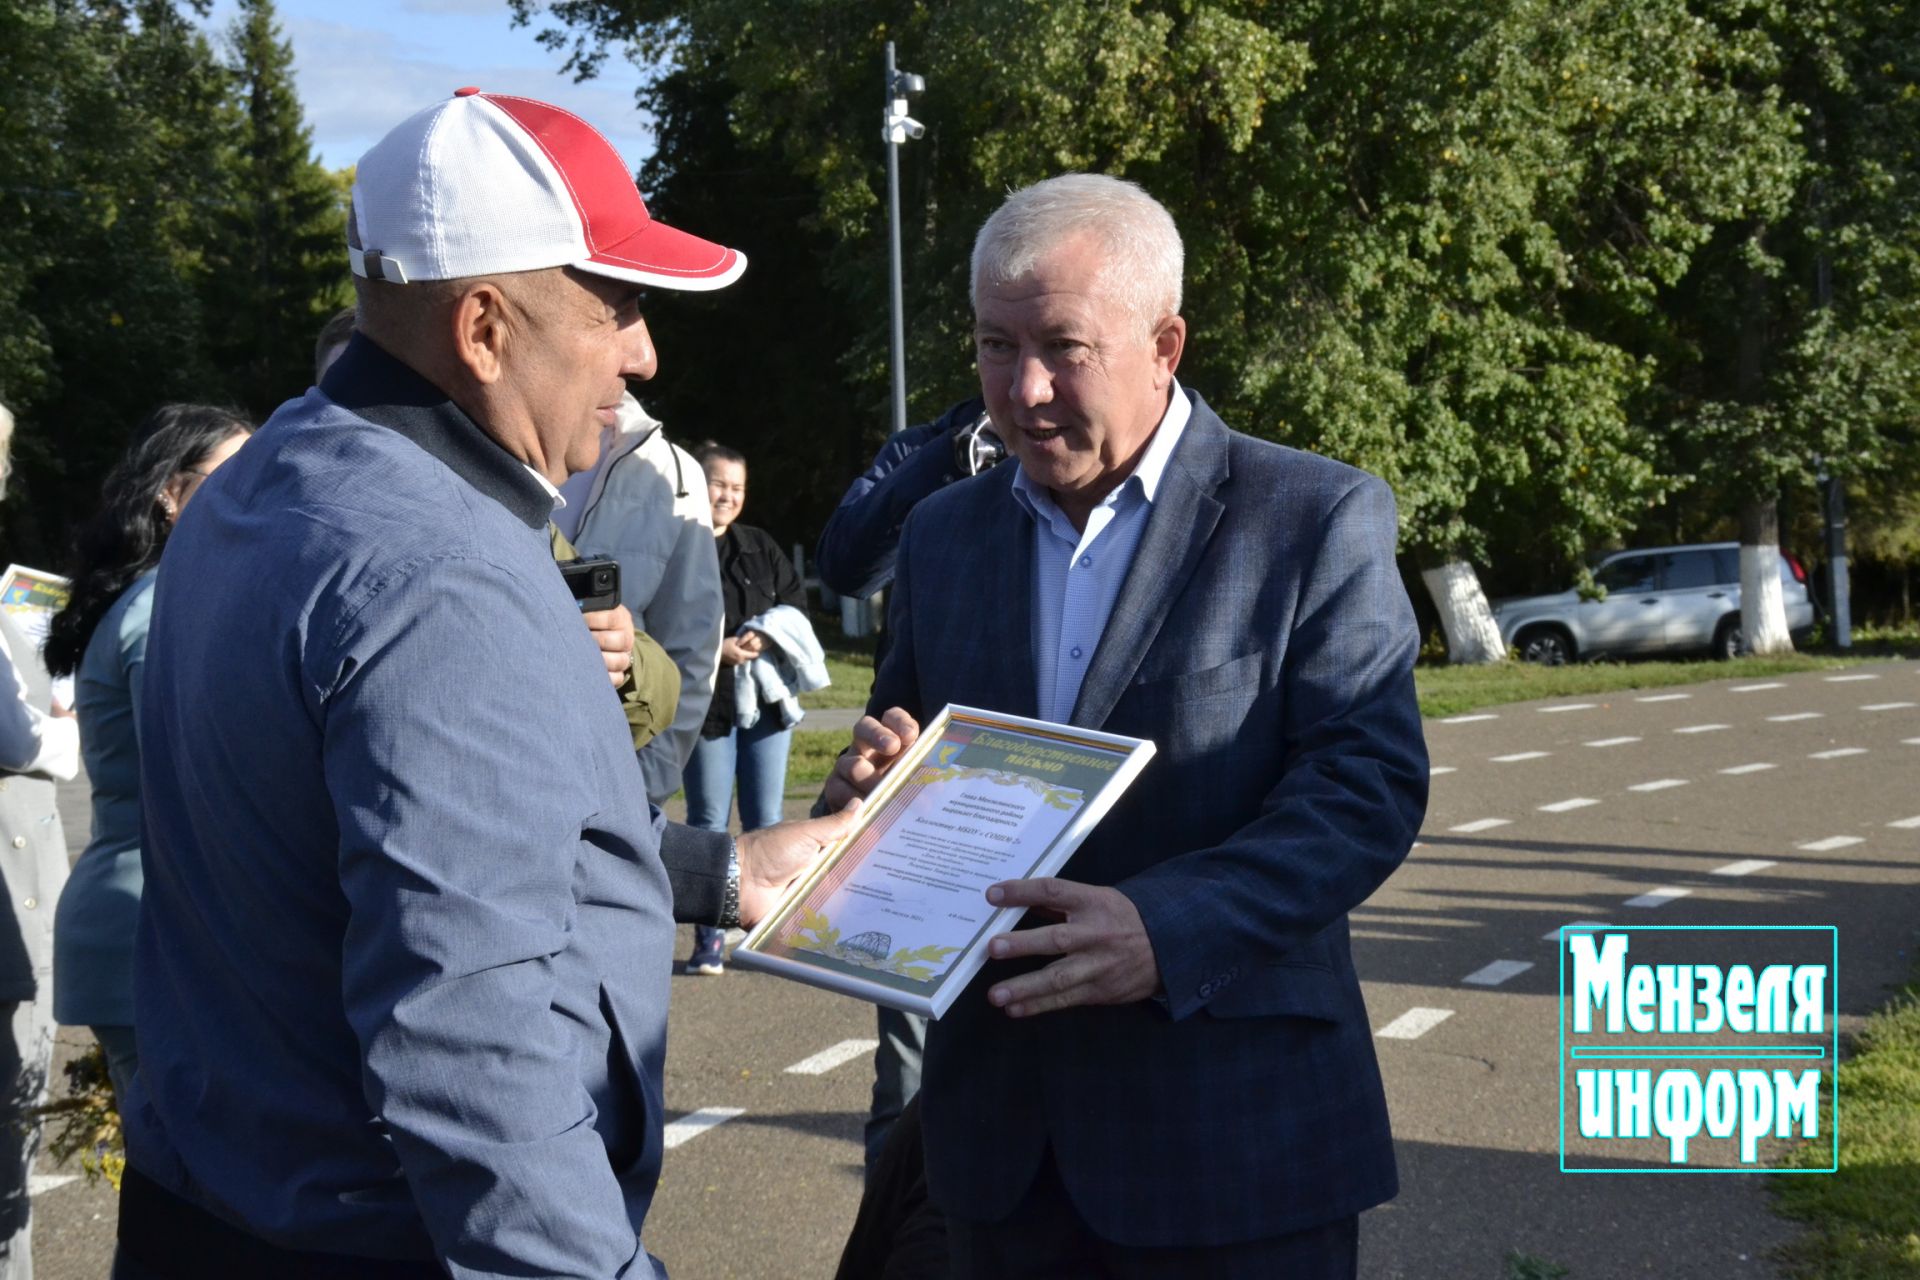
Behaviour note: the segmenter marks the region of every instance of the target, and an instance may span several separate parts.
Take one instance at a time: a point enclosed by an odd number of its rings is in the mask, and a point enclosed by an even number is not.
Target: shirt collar
[[[568,504],[567,500],[560,488],[556,486],[541,473],[530,465],[521,463],[525,469],[552,498],[552,510],[558,510],[566,508]]]
[[[1118,501],[1122,493],[1135,486],[1148,504],[1153,502],[1174,450],[1191,417],[1191,403],[1176,379],[1171,385],[1169,404],[1132,473],[1106,497],[1101,505],[1110,506]],[[1058,509],[1050,492],[1029,478],[1016,461],[1012,487],[1017,499],[1036,518],[1050,518]]]
[[[548,481],[505,450],[442,391],[363,334],[356,332],[318,387],[329,400],[364,419],[399,433],[447,466],[476,490],[494,499],[531,528],[543,528],[552,514],[556,493]]]

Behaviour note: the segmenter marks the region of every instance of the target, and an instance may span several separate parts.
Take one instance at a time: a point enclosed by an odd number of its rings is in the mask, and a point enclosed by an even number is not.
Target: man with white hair
[[[718,289],[744,269],[740,255],[652,220],[612,145],[577,116],[525,98],[464,89],[397,126],[359,162],[348,229],[359,329],[318,387],[276,411],[247,452],[205,484],[169,544],[149,639],[141,720],[147,883],[136,949],[136,1018],[143,1061],[128,1098],[118,1277],[656,1276],[664,1273],[638,1241],[663,1155],[661,1077],[674,921],[750,923],[848,822],[842,815],[740,837],[670,826],[648,804],[625,718],[608,682],[625,642],[602,654],[552,561],[547,526],[561,480],[592,465],[629,380],[651,377],[656,357],[639,305],[642,287]]]
[[[946,1218],[955,1276],[1352,1277],[1359,1213],[1397,1190],[1388,1117],[1348,938],[1347,917],[1404,859],[1425,812],[1427,764],[1411,674],[1418,633],[1393,559],[1398,526],[1388,487],[1354,468],[1235,433],[1175,377],[1188,333],[1180,309],[1182,246],[1170,215],[1139,187],[1110,177],[1071,174],[1016,191],[982,227],[972,257],[976,352],[986,408],[1019,467],[1004,467],[926,497],[907,520],[899,547],[891,617],[894,644],[829,794],[858,794],[946,703],[958,703],[1152,739],[1158,751],[1145,772],[1056,878],[1003,882],[987,890],[991,903],[1035,908],[1026,927],[992,941],[987,969],[928,1035],[921,1100],[927,1192]]]

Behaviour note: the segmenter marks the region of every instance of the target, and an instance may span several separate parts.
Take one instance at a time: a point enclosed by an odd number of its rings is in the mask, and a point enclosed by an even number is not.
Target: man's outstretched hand
[[[887,710],[879,719],[865,715],[855,724],[851,746],[838,757],[823,790],[829,809],[839,810],[855,797],[863,797],[870,792],[887,766],[918,739],[920,728],[918,722],[904,710],[897,707]]]
[[[1137,908],[1120,890],[1050,877],[1002,882],[987,889],[987,900],[995,906],[1026,906],[1060,922],[1003,934],[989,942],[989,955],[995,959],[1057,955],[1062,957],[1045,967],[995,984],[987,994],[991,1003],[1017,1018],[1083,1005],[1125,1004],[1149,998],[1160,989],[1161,982],[1151,942]]]
[[[825,817],[789,821],[741,835],[735,843],[740,865],[740,918],[743,926],[751,927],[776,906],[792,883],[810,869],[822,853],[851,829],[862,802],[857,799]]]

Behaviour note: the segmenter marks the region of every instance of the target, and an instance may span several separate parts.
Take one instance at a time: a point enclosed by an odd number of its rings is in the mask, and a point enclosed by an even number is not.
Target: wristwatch
[[[740,926],[740,903],[741,871],[737,843],[730,836],[725,889],[717,925],[722,928],[735,928]]]

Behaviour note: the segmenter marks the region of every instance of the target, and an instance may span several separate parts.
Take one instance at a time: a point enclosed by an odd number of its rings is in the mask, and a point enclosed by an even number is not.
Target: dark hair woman
[[[139,840],[139,743],[135,726],[154,579],[168,535],[200,485],[246,441],[253,426],[228,409],[168,404],[142,422],[127,453],[104,481],[101,509],[78,532],[71,599],[52,621],[44,657],[53,675],[76,675],[75,707],[92,795],[92,835],[59,900],[55,918],[54,1017],[61,1024],[90,1026],[106,1053],[116,1098],[122,1098],[136,1063],[132,1003],[132,952],[142,886]]]

